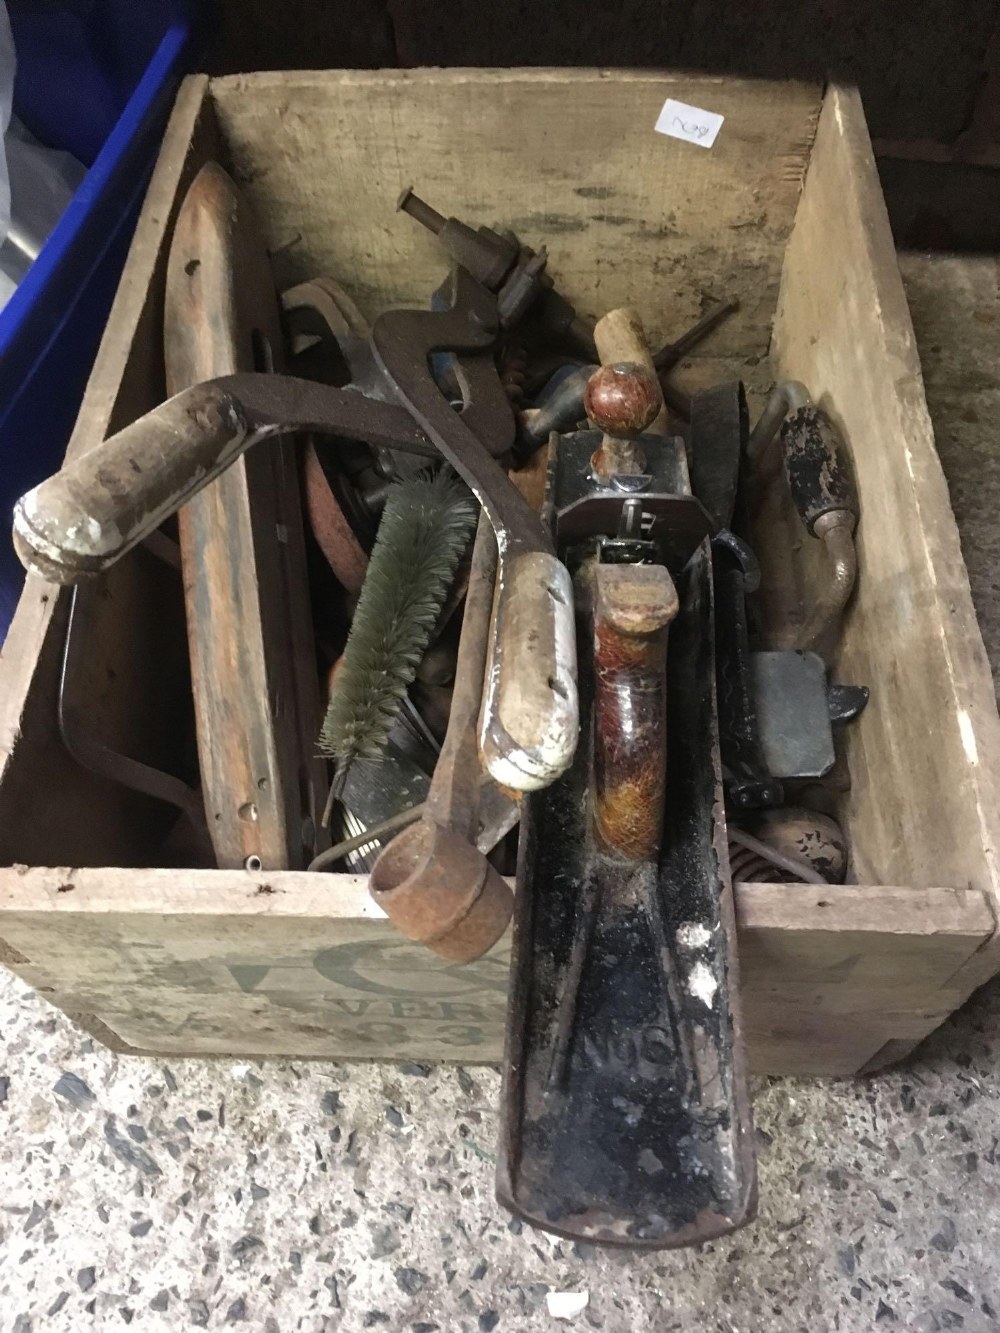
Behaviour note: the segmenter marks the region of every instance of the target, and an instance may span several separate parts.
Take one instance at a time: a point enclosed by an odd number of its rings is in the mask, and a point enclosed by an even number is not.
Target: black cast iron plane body
[[[586,1242],[652,1248],[691,1245],[725,1233],[752,1218],[756,1200],[755,1162],[739,1019],[732,896],[728,875],[716,709],[711,520],[690,489],[683,441],[644,436],[647,475],[599,484],[591,475],[590,459],[602,439],[595,431],[552,437],[546,511],[560,556],[576,574],[581,736],[572,770],[550,788],[527,796],[522,817],[497,1188],[500,1201],[534,1226]],[[594,688],[593,619],[587,596],[587,565],[596,559],[665,563],[676,584],[681,607],[670,629],[667,657],[667,738],[666,810],[660,854],[638,863],[603,851],[594,836]],[[641,501],[641,531],[626,540],[627,503]]]

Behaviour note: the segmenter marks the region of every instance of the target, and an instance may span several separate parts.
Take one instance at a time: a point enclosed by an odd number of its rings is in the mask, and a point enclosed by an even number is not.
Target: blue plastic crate
[[[24,581],[10,538],[10,520],[15,499],[58,467],[71,432],[128,249],[144,193],[180,79],[193,68],[199,53],[207,5],[185,0],[7,0],[18,59],[13,110],[42,142],[74,153],[88,168],[87,176],[15,294],[0,314],[0,643],[5,636]]]

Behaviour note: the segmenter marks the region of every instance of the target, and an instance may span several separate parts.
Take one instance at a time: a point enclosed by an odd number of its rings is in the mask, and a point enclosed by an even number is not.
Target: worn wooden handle
[[[594,809],[594,831],[599,845],[609,852],[636,862],[653,858],[659,849],[664,815],[667,746],[666,727],[666,667],[668,628],[679,608],[677,591],[666,568],[654,565],[598,565],[595,572]]]
[[[23,564],[51,581],[67,584],[104,570],[159,526],[165,518],[222,472],[253,438],[240,406],[228,394],[207,386],[195,386],[178,394],[72,462],[18,500],[14,513],[14,545]]]
[[[610,311],[597,321],[594,331],[594,339],[602,366],[631,361],[655,372],[653,360],[642,324],[637,315],[628,308],[619,308]]]
[[[608,311],[595,325],[594,338],[602,366],[607,367],[625,364],[640,367],[646,372],[659,400],[659,409],[650,421],[641,428],[648,433],[662,436],[667,434],[667,416],[653,359],[642,324],[637,315],[627,307]]]
[[[576,641],[572,584],[565,566],[550,553],[530,552],[502,560],[497,588],[494,636],[488,665],[480,723],[480,744],[486,769],[499,784],[520,791],[538,790],[550,784],[570,766],[576,747],[579,725],[576,677]]]

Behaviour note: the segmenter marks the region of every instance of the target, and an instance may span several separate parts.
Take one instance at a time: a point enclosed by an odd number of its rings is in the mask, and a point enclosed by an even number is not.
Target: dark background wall
[[[438,65],[590,65],[664,67],[757,77],[844,78],[860,86],[899,240],[916,245],[996,246],[1000,230],[1000,124],[1000,3],[996,0],[679,0],[285,0],[221,0],[223,22],[215,69],[220,72],[274,69]]]

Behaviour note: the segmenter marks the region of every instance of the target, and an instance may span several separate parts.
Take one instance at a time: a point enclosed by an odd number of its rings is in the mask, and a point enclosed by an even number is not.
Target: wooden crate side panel
[[[91,864],[140,862],[150,840],[138,825],[149,815],[148,803],[77,766],[67,754],[58,731],[57,702],[69,594],[35,576],[29,576],[0,658],[0,861],[50,862],[64,857]],[[163,398],[162,343],[162,293],[167,239],[180,194],[196,163],[218,143],[214,120],[205,100],[206,78],[186,79],[172,114],[67,453],[80,453]],[[135,694],[150,669],[173,670],[178,659],[151,649],[163,625],[143,644],[141,618],[156,615],[151,604],[159,575],[150,576],[147,557],[138,552],[122,561],[105,581],[105,593],[117,606],[116,614],[104,616],[100,650],[87,662],[91,677],[103,687],[115,679],[121,685],[107,690],[103,708],[93,721],[111,745],[135,727]],[[148,682],[146,706],[158,696],[162,708],[172,692]],[[183,621],[176,619],[176,633],[183,642]]]
[[[926,408],[918,354],[861,109],[855,93],[836,88],[829,91],[784,268],[773,356],[780,375],[802,380],[844,429],[862,498],[859,590],[845,624],[839,667],[840,679],[870,684],[873,698],[862,719],[846,731],[854,788],[846,804],[858,879],[928,886],[944,882],[983,889],[996,903],[1000,732],[990,673],[972,603],[955,523]],[[991,948],[968,976],[966,991],[995,970],[999,955]]]
[[[61,1009],[93,1016],[132,1049],[182,1054],[497,1061],[501,1058],[510,936],[485,958],[465,967],[446,963],[400,937],[369,899],[363,877],[209,871],[23,870],[0,875],[0,932],[8,965]],[[982,893],[943,889],[745,885],[737,890],[745,1016],[751,1064],[757,1071],[844,1075],[856,1071],[890,1040],[925,1036],[955,1005],[949,979],[992,932],[993,919]]]
[[[346,283],[368,316],[399,302],[423,307],[446,273],[447,259],[435,238],[393,208],[401,188],[411,185],[438,210],[477,224],[511,226],[530,245],[548,244],[551,271],[567,296],[592,315],[625,303],[636,306],[654,343],[677,335],[702,313],[708,293],[737,295],[742,309],[712,337],[718,354],[759,357],[767,351],[783,251],[791,227],[822,97],[817,84],[754,82],[653,72],[518,69],[260,73],[213,80],[211,88],[235,176],[249,191],[260,212],[280,285],[325,273]],[[654,123],[667,96],[717,110],[727,119],[711,151],[654,132]]]
[[[41,637],[33,674],[24,684],[17,726],[4,737],[5,763],[0,784],[0,865],[18,861],[36,864],[58,858],[97,865],[111,860],[124,866],[148,864],[157,843],[178,819],[175,808],[140,795],[79,765],[64,744],[59,724],[58,703],[71,600],[40,580],[31,579],[22,596],[22,606],[36,605],[45,615],[33,618]],[[75,629],[75,670],[68,697],[79,701],[79,737],[193,781],[194,770],[183,750],[183,729],[193,730],[179,573],[142,551],[111,569],[100,586],[80,590]]]
[[[348,1058],[415,1058],[494,1061],[500,1058],[509,958],[508,941],[472,965],[450,964],[400,936],[370,900],[363,877],[319,877],[287,872],[254,880],[243,872],[101,872],[70,870],[60,873],[29,871],[13,884],[10,899],[20,903],[49,901],[49,910],[1,912],[0,935],[9,947],[12,968],[58,1007],[95,1016],[133,1048],[194,1054],[258,1054]],[[46,875],[41,901],[33,888]]]

